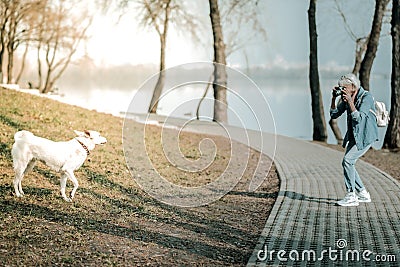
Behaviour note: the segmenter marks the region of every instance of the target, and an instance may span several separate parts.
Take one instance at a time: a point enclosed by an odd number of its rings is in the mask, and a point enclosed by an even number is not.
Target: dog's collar
[[[85,150],[87,154],[88,157],[90,154],[90,152],[87,146],[78,139],[76,137],[75,139]]]

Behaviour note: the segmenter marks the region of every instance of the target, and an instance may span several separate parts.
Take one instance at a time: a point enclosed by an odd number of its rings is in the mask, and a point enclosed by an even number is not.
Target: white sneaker
[[[368,193],[365,189],[359,192],[356,192],[356,197],[357,197],[359,202],[369,202],[367,203],[371,202],[371,198],[369,192]]]
[[[354,192],[351,192],[347,193],[343,200],[338,201],[337,204],[341,206],[358,206],[359,204],[358,198],[357,198],[355,193]]]

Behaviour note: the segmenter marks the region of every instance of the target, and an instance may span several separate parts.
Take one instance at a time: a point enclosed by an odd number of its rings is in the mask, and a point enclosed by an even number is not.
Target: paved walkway
[[[233,127],[227,127],[229,135],[235,140],[247,144],[271,157],[274,157],[274,148],[276,143],[276,151],[274,159],[281,179],[281,186],[279,195],[251,257],[248,262],[248,266],[269,266],[274,265],[307,266],[400,266],[400,183],[371,165],[362,161],[357,162],[357,168],[372,198],[372,203],[362,203],[357,207],[341,207],[336,205],[336,201],[344,196],[344,189],[341,162],[344,153],[308,142],[280,136],[276,137],[270,134],[262,134],[261,140],[259,131],[246,131],[248,139],[244,138],[243,130]],[[206,122],[195,122],[189,124],[186,128],[191,131],[227,135],[216,123]],[[168,119],[167,124],[181,127],[184,121],[177,119]],[[163,117],[156,116],[151,118],[163,122]]]

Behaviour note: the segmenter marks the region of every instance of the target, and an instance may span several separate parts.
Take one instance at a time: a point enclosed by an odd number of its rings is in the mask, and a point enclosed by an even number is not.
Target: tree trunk
[[[3,83],[4,81],[4,75],[3,73],[5,53],[5,45],[4,36],[3,38],[4,33],[2,32],[0,32],[0,37],[2,44],[1,43],[0,56],[0,83]]]
[[[391,149],[395,149],[400,147],[400,15],[399,0],[393,0],[392,15],[391,25],[392,45],[392,64],[391,87],[391,101],[390,120],[386,134],[384,142],[384,146]]]
[[[42,70],[42,66],[40,58],[41,43],[39,40],[39,44],[37,48],[37,55],[38,71],[38,80],[37,89],[40,91],[44,90],[43,89],[43,83]]]
[[[337,119],[332,119],[332,117],[329,121],[329,124],[339,145],[341,145],[343,142],[343,138],[339,126],[338,128]]]
[[[0,33],[0,79],[0,83],[4,83],[4,71],[3,73],[5,66],[5,54],[7,47],[7,32],[6,28],[9,23],[8,7],[9,3],[7,2],[2,2],[8,6],[1,8],[0,19],[0,26],[1,24]]]
[[[9,29],[8,38],[9,39],[7,45],[7,78],[6,82],[7,84],[11,84],[12,82],[13,76],[12,78],[13,70],[13,64],[14,58],[13,51],[14,53],[13,47],[13,43],[14,37],[11,31],[13,30],[10,25],[10,28],[12,29]],[[13,22],[13,20],[11,20],[10,23],[11,25]]]
[[[13,43],[11,42],[8,46],[8,56],[7,73],[7,84],[9,84],[13,83],[13,71],[14,55],[14,51],[12,47]]]
[[[201,105],[203,101],[207,95],[209,89],[212,81],[213,79],[213,75],[211,75],[206,87],[206,88],[198,104],[196,111],[196,119],[199,120],[200,118],[200,113],[199,115]]]
[[[312,107],[313,131],[313,140],[326,142],[327,139],[326,124],[324,116],[322,97],[320,89],[318,68],[317,47],[317,40],[316,17],[315,15],[316,11],[316,0],[310,0],[310,4],[308,12],[309,26],[310,48],[310,56],[309,77],[311,93]]]
[[[382,23],[384,14],[386,7],[390,0],[376,0],[375,11],[373,21],[366,52],[363,60],[361,64],[359,74],[361,85],[365,90],[369,90],[370,73],[372,68],[373,62],[375,58],[379,42]]]
[[[3,67],[4,63],[3,65],[4,59],[4,51],[2,48],[0,51],[0,83],[3,83],[4,81]]]
[[[157,26],[157,31],[160,37],[160,47],[161,45],[160,52],[160,70],[158,78],[152,97],[148,111],[150,113],[156,113],[162,91],[164,87],[165,81],[165,61],[166,43],[169,25],[169,19],[171,8],[170,6],[171,0],[167,0],[165,7],[164,19],[163,28],[162,32]]]
[[[210,15],[212,27],[214,44],[214,80],[213,84],[214,94],[214,116],[213,120],[218,122],[227,123],[227,79],[226,64],[225,45],[223,40],[223,36],[218,5],[218,0],[209,0],[210,10]]]
[[[367,49],[368,41],[369,38],[367,37],[365,38],[359,38],[356,40],[356,44],[355,63],[352,72],[352,73],[356,75],[359,73],[361,66],[362,61],[364,56]]]
[[[17,22],[16,14],[19,3],[16,1],[14,2],[10,2],[12,3],[10,7],[10,16],[8,30],[7,36],[8,40],[7,45],[7,56],[8,60],[7,67],[7,83],[9,84],[13,83],[13,71],[15,44],[16,40]]]
[[[52,83],[50,82],[51,80],[52,71],[51,67],[48,67],[48,71],[47,72],[46,77],[43,88],[40,92],[44,94],[49,93],[52,89]]]
[[[21,78],[24,71],[26,60],[27,54],[29,50],[29,40],[26,44],[26,45],[21,61],[21,66],[16,78],[15,83],[18,84]],[[29,37],[30,39],[30,36]]]
[[[165,71],[164,73],[165,67],[165,59],[166,39],[162,37],[160,39],[161,46],[160,59],[160,70],[157,82],[155,87],[153,93],[148,112],[151,113],[156,113],[159,102],[159,99],[161,95],[165,82]]]

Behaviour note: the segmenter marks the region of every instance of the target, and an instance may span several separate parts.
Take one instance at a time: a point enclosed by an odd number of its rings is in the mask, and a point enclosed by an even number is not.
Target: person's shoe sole
[[[366,203],[370,203],[371,201],[371,199],[360,199],[359,197],[358,201],[361,202]]]
[[[337,202],[338,205],[341,206],[349,207],[352,206],[359,206],[359,202],[355,202],[345,203],[341,203]]]
[[[372,202],[371,201],[371,197],[369,195],[369,198],[368,198],[361,196],[359,196],[356,192],[356,198],[357,198],[359,202],[368,203]]]

